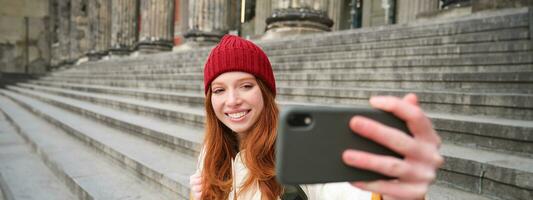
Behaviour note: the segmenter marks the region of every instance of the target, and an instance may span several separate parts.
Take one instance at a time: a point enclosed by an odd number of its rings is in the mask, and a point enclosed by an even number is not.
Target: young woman
[[[206,120],[204,146],[200,154],[197,172],[189,178],[194,199],[236,199],[243,200],[280,199],[284,192],[283,187],[276,180],[274,161],[276,133],[278,117],[278,108],[275,101],[276,89],[274,77],[270,63],[264,52],[253,43],[235,36],[226,35],[211,52],[205,64],[204,75]],[[364,117],[354,116],[348,125],[353,131],[384,145],[403,155],[404,159],[376,155],[354,150],[346,150],[341,157],[347,165],[374,171],[397,178],[393,180],[382,180],[370,182],[337,183],[306,185],[300,185],[301,189],[310,200],[317,199],[423,199],[436,175],[436,171],[443,162],[443,158],[438,152],[440,140],[431,123],[418,105],[415,94],[409,94],[401,99],[389,96],[372,97],[369,102],[373,107],[390,112],[404,120],[415,137],[410,137],[394,129]]]

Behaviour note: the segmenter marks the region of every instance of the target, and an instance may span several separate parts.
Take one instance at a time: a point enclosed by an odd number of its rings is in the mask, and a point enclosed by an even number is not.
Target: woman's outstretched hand
[[[373,171],[396,178],[392,180],[381,180],[369,182],[353,182],[352,185],[361,189],[381,194],[386,199],[423,199],[430,185],[434,180],[436,176],[436,170],[442,165],[444,161],[443,157],[439,154],[438,150],[441,143],[441,139],[433,128],[431,122],[426,116],[419,106],[416,95],[412,94],[408,94],[402,99],[390,96],[380,96],[370,98],[370,104],[374,107],[392,113],[406,122],[407,126],[414,136],[411,137],[397,129],[391,128],[373,120],[360,116],[356,116],[352,118],[349,125],[352,130],[363,136],[383,145],[404,156],[404,160],[389,156],[382,156],[355,150],[346,150],[343,154],[343,161],[347,164],[354,167],[365,169]]]

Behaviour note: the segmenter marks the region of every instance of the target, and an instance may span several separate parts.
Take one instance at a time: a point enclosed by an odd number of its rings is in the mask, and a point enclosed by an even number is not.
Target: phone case
[[[344,107],[300,106],[292,105],[283,108],[280,117],[276,148],[276,167],[278,180],[283,184],[305,184],[350,181],[365,181],[391,178],[374,172],[354,168],[347,165],[342,161],[342,153],[347,149],[356,149],[383,155],[389,155],[402,158],[399,154],[368,139],[362,137],[352,131],[349,127],[349,121],[353,116],[358,115],[367,117],[410,134],[404,122],[390,113],[375,109],[362,107]]]

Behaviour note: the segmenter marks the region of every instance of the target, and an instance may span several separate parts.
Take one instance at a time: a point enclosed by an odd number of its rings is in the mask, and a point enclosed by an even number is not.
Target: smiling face
[[[240,135],[240,137],[244,136],[256,122],[263,109],[264,104],[261,90],[255,77],[249,73],[241,72],[227,72],[220,75],[212,81],[211,86],[212,95],[211,96],[212,107],[218,119],[229,128]]]

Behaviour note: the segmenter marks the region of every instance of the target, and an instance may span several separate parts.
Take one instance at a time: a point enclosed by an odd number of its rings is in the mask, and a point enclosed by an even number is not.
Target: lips
[[[249,110],[244,110],[244,111],[228,113],[225,113],[225,115],[229,118],[233,120],[236,120],[244,118],[244,116],[245,116],[251,111]]]

